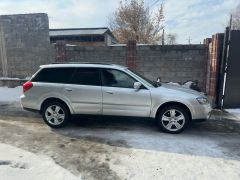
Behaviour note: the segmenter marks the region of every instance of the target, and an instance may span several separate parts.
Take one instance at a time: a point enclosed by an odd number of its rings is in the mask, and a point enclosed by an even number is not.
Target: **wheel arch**
[[[157,117],[159,112],[160,112],[160,110],[167,106],[173,105],[180,106],[180,107],[185,109],[188,114],[190,118],[190,121],[192,121],[192,115],[191,111],[188,106],[182,103],[174,101],[169,101],[171,102],[166,102],[160,105],[157,110],[155,116],[155,120],[156,118]]]
[[[67,109],[70,113],[71,114],[74,112],[72,110],[67,103],[63,100],[59,98],[53,97],[48,97],[50,98],[46,98],[41,104],[40,109],[40,113],[42,114],[43,107],[48,103],[50,102],[54,102],[52,101],[62,103]]]

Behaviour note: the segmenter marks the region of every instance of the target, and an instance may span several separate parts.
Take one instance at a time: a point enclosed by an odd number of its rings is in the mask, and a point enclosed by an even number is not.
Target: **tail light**
[[[33,83],[29,81],[23,84],[23,92],[25,92],[32,88],[33,87]]]

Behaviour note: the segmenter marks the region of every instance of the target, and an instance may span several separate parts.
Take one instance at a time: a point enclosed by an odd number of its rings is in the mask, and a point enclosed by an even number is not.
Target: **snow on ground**
[[[224,110],[231,114],[235,116],[236,118],[240,120],[240,109],[226,109]]]
[[[0,143],[0,175],[1,179],[14,180],[50,180],[77,180],[82,178],[78,178],[60,166],[56,164],[55,163],[51,158],[45,156],[41,156],[41,157],[34,154],[18,148],[8,145]]]
[[[135,180],[146,179],[159,180],[157,179],[174,180],[181,180],[206,179],[231,180],[239,180],[240,176],[239,170],[240,168],[240,162],[235,160],[230,160],[222,158],[213,158],[205,156],[196,156],[181,154],[176,154],[165,152],[140,150],[132,149],[131,154],[127,153],[122,149],[122,155],[116,154],[115,155],[118,159],[118,163],[110,163],[110,168],[117,172],[119,176],[123,179],[130,179]]]
[[[22,93],[22,87],[20,86],[13,88],[4,87],[0,87],[0,102],[11,102],[20,101],[20,97]]]

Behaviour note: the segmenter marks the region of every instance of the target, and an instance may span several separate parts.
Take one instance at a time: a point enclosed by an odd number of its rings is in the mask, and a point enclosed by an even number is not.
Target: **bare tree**
[[[240,3],[236,8],[235,10],[232,14],[232,29],[236,30],[240,30]]]
[[[171,45],[178,43],[176,42],[177,36],[176,34],[175,34],[168,34],[166,38],[166,44]]]
[[[125,43],[129,40],[134,40],[138,43],[149,44],[147,43],[156,44],[160,39],[161,35],[161,31],[164,27],[163,24],[164,20],[163,9],[163,5],[160,6],[156,13],[153,14],[148,7],[146,7],[143,0],[123,0],[125,1],[120,1],[118,9],[115,12],[109,19],[109,26],[113,33],[120,43]]]

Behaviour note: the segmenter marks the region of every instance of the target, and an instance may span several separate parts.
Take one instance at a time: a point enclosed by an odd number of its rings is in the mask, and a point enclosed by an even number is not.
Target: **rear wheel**
[[[186,127],[188,123],[190,118],[189,115],[185,109],[180,106],[174,105],[169,105],[160,110],[160,111],[157,116],[157,123],[160,129],[165,132],[173,134],[181,133]]]
[[[42,115],[44,120],[50,127],[54,128],[58,128],[62,127],[66,125],[70,117],[70,114],[68,110],[65,106],[65,105],[59,102],[48,102],[43,108]]]

